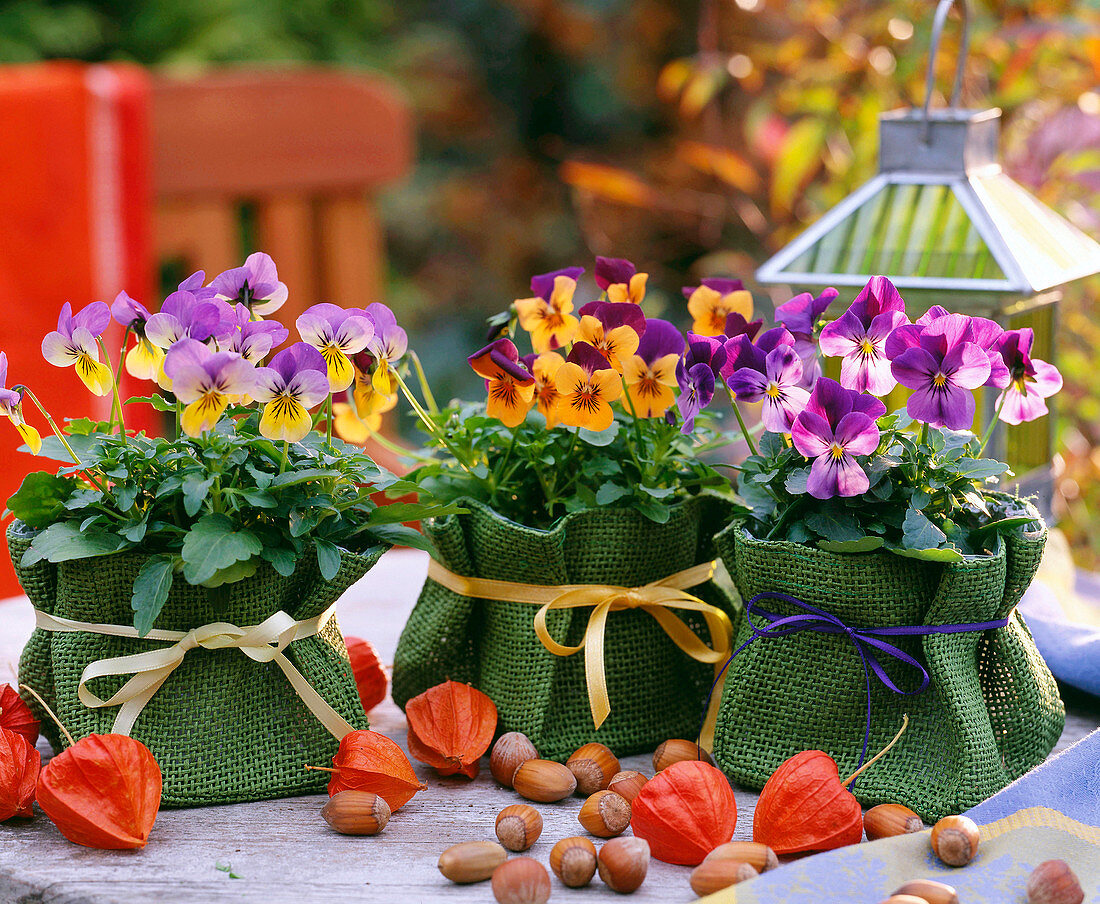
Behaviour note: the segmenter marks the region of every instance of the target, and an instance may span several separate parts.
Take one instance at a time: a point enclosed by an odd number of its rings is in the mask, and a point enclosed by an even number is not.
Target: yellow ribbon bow
[[[584,650],[586,682],[594,725],[598,730],[611,711],[604,664],[604,639],[607,617],[613,611],[640,609],[652,616],[678,647],[695,660],[721,666],[730,655],[733,625],[724,611],[686,592],[686,588],[696,586],[710,580],[716,567],[714,562],[704,563],[639,587],[590,584],[553,586],[519,583],[456,575],[432,559],[428,572],[428,578],[462,596],[499,601],[541,605],[534,617],[534,629],[541,643],[554,655],[567,656]],[[558,643],[550,634],[546,622],[549,611],[592,607],[584,637],[579,645],[569,646]],[[702,612],[710,634],[710,647],[684,622],[672,612],[672,608]]]
[[[321,697],[283,653],[291,642],[318,634],[334,613],[335,605],[314,618],[298,621],[283,611],[278,611],[260,624],[243,628],[227,623],[212,623],[186,632],[152,629],[143,639],[175,642],[170,646],[136,654],[101,660],[89,664],[83,671],[78,688],[79,700],[89,708],[120,706],[112,728],[113,733],[128,735],[140,713],[190,651],[196,649],[236,649],[256,662],[275,661],[307,707],[329,732],[340,739],[355,729]],[[81,622],[55,616],[36,610],[36,628],[53,632],[82,632],[121,637],[139,638],[134,627]],[[102,700],[87,687],[87,683],[98,677],[133,675],[109,700]]]

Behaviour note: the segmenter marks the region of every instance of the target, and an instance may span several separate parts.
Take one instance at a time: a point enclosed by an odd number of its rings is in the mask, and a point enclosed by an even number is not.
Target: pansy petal
[[[983,385],[989,377],[990,371],[989,357],[985,350],[973,342],[964,342],[951,348],[944,357],[941,367],[944,373],[950,375],[950,380],[954,385],[967,390],[975,389]]]
[[[265,404],[259,425],[260,434],[269,439],[286,442],[298,442],[306,436],[312,428],[312,419],[306,408],[296,400],[285,395],[281,395]]]
[[[149,340],[162,349],[168,349],[179,340],[184,337],[185,330],[181,322],[176,316],[162,311],[151,316],[145,325],[145,335]]]
[[[727,384],[730,390],[735,393],[738,399],[747,402],[759,402],[769,382],[765,375],[751,368],[746,368],[739,369],[727,379]]]
[[[877,448],[880,438],[880,433],[875,423],[865,415],[857,412],[851,412],[843,417],[839,422],[835,431],[835,441],[843,447],[846,452],[853,455],[869,455]]]
[[[30,449],[33,455],[38,455],[42,446],[42,441],[41,436],[38,430],[32,426],[23,422],[18,422],[13,424],[18,432]]]
[[[72,321],[74,331],[78,328],[84,328],[94,337],[100,336],[111,323],[111,314],[110,307],[104,302],[98,301],[90,304],[74,315]]]
[[[228,397],[219,393],[209,393],[201,396],[186,406],[182,415],[181,422],[184,432],[193,437],[198,437],[204,432],[214,427],[228,405]]]
[[[126,372],[137,379],[150,380],[155,379],[164,356],[164,351],[145,339],[139,339],[127,353],[125,360]]]
[[[939,369],[940,364],[931,353],[918,346],[908,348],[899,354],[891,363],[891,370],[894,377],[901,385],[914,389],[926,385]]]
[[[52,331],[45,336],[41,345],[41,354],[47,362],[59,367],[66,367],[75,363],[78,354],[73,350],[70,339],[58,331]]]
[[[807,458],[813,458],[825,454],[830,447],[833,440],[833,432],[827,420],[823,417],[806,408],[798,416],[792,426],[791,433],[793,445],[800,454]]]

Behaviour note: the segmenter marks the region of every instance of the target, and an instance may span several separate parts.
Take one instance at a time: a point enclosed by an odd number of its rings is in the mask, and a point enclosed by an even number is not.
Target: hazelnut
[[[874,840],[922,831],[924,827],[923,820],[914,811],[900,804],[888,803],[874,806],[864,814],[864,827],[868,840]]]
[[[490,770],[495,780],[507,787],[512,788],[512,779],[517,768],[526,760],[538,758],[538,753],[531,741],[521,732],[508,732],[498,738],[492,749],[490,757]]]
[[[923,897],[907,894],[894,894],[882,902],[882,904],[929,904]]]
[[[495,829],[498,840],[509,850],[516,852],[525,851],[533,845],[542,832],[543,820],[539,812],[529,805],[518,804],[508,806],[501,810],[496,819]]]
[[[523,857],[510,860],[498,866],[492,875],[492,888],[494,896],[500,904],[546,904],[551,894],[551,885],[548,873],[541,863],[531,858]]]
[[[613,791],[632,803],[648,780],[642,773],[631,770],[617,772],[608,784],[608,790]]]
[[[582,826],[593,835],[604,838],[609,838],[621,834],[631,822],[631,804],[615,792],[607,790],[597,792],[586,800],[579,813],[579,820]]]
[[[515,790],[523,797],[536,802],[553,802],[561,800],[572,794],[576,787],[576,780],[572,772],[563,765],[550,760],[532,759],[521,764],[514,774],[512,783]]]
[[[1027,884],[1028,904],[1081,904],[1084,900],[1084,892],[1075,874],[1064,860],[1049,860],[1040,864],[1032,871]]]
[[[598,869],[600,877],[613,891],[625,894],[632,893],[644,882],[650,858],[649,843],[640,838],[630,836],[612,839],[603,845],[598,854]]]
[[[940,819],[932,829],[931,842],[933,850],[942,862],[948,865],[958,867],[968,864],[977,854],[980,840],[980,833],[976,824],[968,816],[952,815]]]
[[[550,868],[565,886],[573,888],[582,887],[589,884],[597,868],[597,855],[595,846],[586,838],[579,836],[572,836],[561,840],[554,845],[549,856]]]
[[[751,864],[733,859],[719,859],[705,861],[694,869],[690,878],[690,885],[693,891],[702,898],[742,881],[756,877],[759,873]]]
[[[380,833],[386,826],[391,815],[390,807],[383,798],[371,792],[351,790],[345,790],[334,795],[322,808],[322,816],[333,829],[343,834],[354,835],[374,835]]]
[[[607,789],[609,782],[620,769],[619,761],[608,747],[599,743],[588,743],[579,748],[568,758],[566,765],[577,779],[577,792],[587,797],[598,791]]]
[[[928,879],[908,881],[894,892],[894,896],[905,895],[914,896],[924,900],[928,904],[959,904],[956,891],[953,887],[940,882]]]
[[[676,762],[700,760],[709,764],[713,765],[713,760],[707,752],[695,742],[682,739],[671,739],[663,742],[659,745],[654,754],[653,761],[654,771],[659,772]]]
[[[732,841],[720,845],[715,848],[704,858],[704,862],[715,860],[733,860],[748,863],[754,867],[758,872],[764,872],[778,867],[778,860],[776,855],[770,847],[759,842],[737,841]]]
[[[500,844],[484,841],[472,841],[454,845],[445,850],[439,859],[438,868],[445,877],[453,882],[462,884],[483,881],[490,878],[496,869],[507,860],[508,853]]]

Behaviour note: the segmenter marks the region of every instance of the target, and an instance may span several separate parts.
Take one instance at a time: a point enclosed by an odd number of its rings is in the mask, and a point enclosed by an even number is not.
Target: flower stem
[[[757,450],[752,439],[751,433],[747,427],[740,412],[735,395],[728,385],[724,383],[731,402],[731,406],[734,412],[741,431],[752,455],[757,455]]]
[[[284,440],[282,456],[280,464],[279,474],[283,474],[288,463],[289,447],[289,441]]]
[[[38,693],[31,687],[25,684],[20,683],[19,687],[29,692],[42,707],[58,727],[65,737],[70,747],[76,743],[68,730],[58,717]]]
[[[472,464],[464,458],[450,442],[444,432],[418,402],[407,385],[394,368],[392,374],[403,394],[427,428],[429,433],[439,441],[454,457],[461,467],[478,480],[483,480],[475,474]]]
[[[378,431],[373,430],[367,427],[368,433],[368,437],[382,447],[403,457],[411,458],[426,463],[431,463],[435,461],[432,457],[421,454],[411,449],[406,448],[394,442]]]
[[[408,355],[413,364],[416,371],[421,390],[423,394],[428,409],[433,415],[439,413],[439,409],[427,379],[418,355],[413,350],[409,350]]]
[[[123,411],[118,385],[118,377],[113,375],[112,380],[113,404],[117,406],[119,423],[119,435],[123,445],[124,446],[128,445],[124,420]],[[108,368],[110,368],[110,358],[106,346],[101,337],[97,337],[97,343],[103,354]]]
[[[996,406],[994,414],[988,427],[983,437],[978,453],[978,457],[981,456],[991,438],[1008,395],[1008,388],[1006,388],[1001,395]]]
[[[326,410],[326,441],[331,447],[333,428],[333,394],[329,392]]]
[[[121,373],[124,363],[126,348],[128,337],[131,331],[131,327],[127,326],[124,331],[120,351],[120,355],[114,376],[115,385],[117,386],[121,378]],[[120,407],[120,418],[121,416],[121,405]]]

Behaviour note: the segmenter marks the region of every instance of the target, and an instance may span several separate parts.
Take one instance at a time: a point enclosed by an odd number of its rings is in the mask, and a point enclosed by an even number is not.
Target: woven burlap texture
[[[1047,534],[1037,511],[1035,523],[998,543],[996,553],[941,565],[884,552],[842,555],[795,543],[760,541],[735,522],[716,537],[718,548],[743,599],[776,590],[826,610],[854,628],[986,622],[1011,617],[1007,627],[983,632],[883,638],[922,662],[932,680],[920,695],[902,696],[891,692],[871,674],[872,720],[868,757],[888,742],[908,713],[910,726],[896,746],[857,780],[854,793],[863,805],[891,802],[907,805],[929,822],[974,806],[1044,760],[1053,748],[1064,726],[1064,708],[1055,682],[1019,613],[1013,612],[1038,567]],[[734,659],[725,683],[717,722],[714,753],[717,762],[738,784],[759,789],[784,760],[805,749],[823,749],[837,761],[842,778],[855,770],[863,741],[866,713],[865,676],[859,655],[846,635],[805,632],[755,641]],[[877,658],[903,691],[919,687],[919,672],[881,653]],[[760,607],[782,616],[803,612],[787,603],[768,598]],[[752,635],[743,616],[736,627],[735,649]]]
[[[324,791],[328,775],[305,770],[302,764],[328,765],[339,744],[303,704],[275,662],[258,663],[234,649],[214,650],[192,649],[142,711],[131,734],[150,748],[163,773],[162,807],[186,807],[259,800]],[[280,609],[300,621],[322,613],[378,561],[380,548],[363,555],[343,551],[340,570],[331,583],[320,576],[314,554],[305,554],[291,577],[281,577],[265,562],[253,577],[210,590],[176,579],[155,627],[183,632],[217,621],[244,627],[258,624]],[[19,562],[33,535],[17,522],[8,529],[9,550],[21,584],[35,607],[58,617],[94,623],[126,625],[133,623],[132,587],[145,557],[134,552],[23,568]],[[111,732],[117,707],[90,709],[81,704],[76,692],[83,669],[94,661],[153,650],[169,643],[84,633],[52,633],[36,629],[21,655],[19,679],[39,692],[75,738]],[[284,652],[290,661],[331,706],[355,727],[368,727],[335,617],[318,635],[293,642]],[[34,700],[28,700],[55,752],[66,746],[64,738]],[[89,683],[90,690],[107,700],[126,678],[103,678]]]
[[[604,657],[612,712],[598,730],[594,726],[586,687],[583,652],[562,658],[547,651],[532,628],[537,605],[465,598],[428,579],[401,636],[395,658],[392,694],[398,705],[448,678],[472,684],[490,696],[499,710],[498,732],[521,731],[529,737],[542,757],[563,760],[585,742],[600,741],[620,755],[650,750],[668,737],[693,737],[698,730],[704,700],[713,679],[714,665],[697,663],[676,647],[652,617],[640,611],[620,610],[608,615]],[[424,525],[444,566],[459,575],[545,585],[596,583],[630,587],[643,585],[714,558],[713,533],[729,511],[718,499],[700,497],[671,506],[669,522],[660,525],[629,509],[604,508],[571,513],[547,530],[533,529],[505,519],[479,502],[463,501],[469,512]],[[591,608],[549,612],[547,625],[554,639],[573,646],[583,639]],[[687,591],[729,612],[729,596],[712,581]],[[710,639],[701,616],[673,608],[705,641]]]

